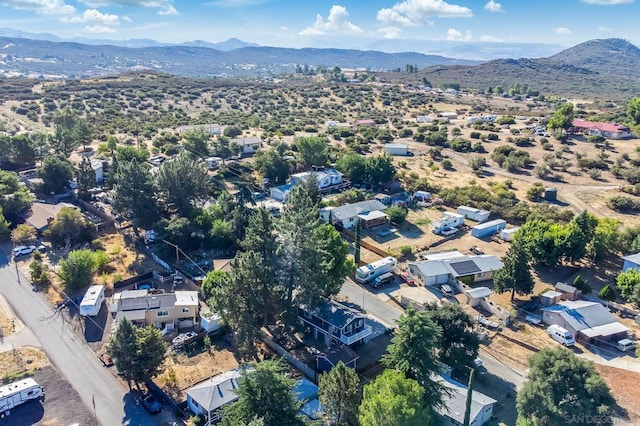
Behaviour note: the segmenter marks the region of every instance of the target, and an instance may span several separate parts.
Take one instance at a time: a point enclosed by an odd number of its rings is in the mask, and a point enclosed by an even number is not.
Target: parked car
[[[12,256],[17,257],[30,254],[36,250],[36,246],[30,245],[28,246],[21,246],[17,247],[12,250]]]
[[[159,414],[162,410],[162,406],[158,400],[154,396],[150,394],[146,394],[141,398],[141,402],[144,408],[151,414]]]
[[[618,349],[623,352],[631,351],[635,350],[635,349],[637,345],[635,341],[628,339],[621,339],[623,340],[619,340],[616,344],[617,349]]]
[[[409,272],[402,272],[400,275],[400,276],[403,281],[411,286],[415,286],[415,281],[413,277],[411,276]]]
[[[478,247],[474,245],[475,246],[471,246],[469,249],[470,252],[475,255],[483,255],[484,253],[484,251],[479,248]]]
[[[479,369],[483,367],[483,363],[482,359],[478,357],[474,359],[474,365],[476,369]]]
[[[532,314],[530,314],[525,317],[526,321],[533,325],[539,325],[542,323],[542,319],[540,316]]]
[[[444,284],[441,286],[441,290],[442,292],[444,297],[453,297],[454,295],[453,289],[448,285]]]

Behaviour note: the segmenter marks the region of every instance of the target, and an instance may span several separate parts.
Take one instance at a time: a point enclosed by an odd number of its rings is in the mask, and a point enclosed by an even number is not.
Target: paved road
[[[483,365],[486,371],[501,379],[505,382],[512,384],[516,390],[520,390],[522,387],[525,379],[526,373],[510,366],[502,362],[489,353],[481,347],[479,353],[479,358],[483,360]]]
[[[396,321],[403,312],[399,309],[394,307],[384,301],[376,295],[370,292],[365,288],[360,286],[347,278],[339,294],[347,298],[349,301],[358,305],[362,308],[370,315],[374,317],[382,323],[388,328],[395,327]]]
[[[93,411],[92,399],[95,399],[95,410],[100,423],[106,426],[122,424],[127,425],[148,425],[156,423],[135,401],[133,397],[125,391],[115,378],[104,368],[95,355],[82,339],[71,331],[60,315],[53,315],[53,309],[41,294],[34,292],[25,275],[20,276],[21,285],[17,281],[15,265],[9,262],[5,255],[0,254],[0,290],[11,306],[16,314],[33,333],[53,364],[77,391],[88,408]]]

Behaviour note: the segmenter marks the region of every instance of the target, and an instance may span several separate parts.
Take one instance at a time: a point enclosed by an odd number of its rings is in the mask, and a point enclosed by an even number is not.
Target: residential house
[[[186,328],[196,326],[199,309],[198,291],[177,291],[173,293],[161,293],[144,289],[146,290],[124,290],[113,295],[109,310],[115,317],[116,321],[125,318],[139,325],[153,324],[162,330],[172,331],[182,327]]]
[[[95,177],[96,185],[102,185],[104,181],[105,163],[104,161],[97,159],[92,159],[90,163],[93,170],[95,174]]]
[[[596,343],[604,341],[617,341],[627,337],[628,328],[617,321],[611,313],[600,303],[588,301],[562,301],[555,305],[548,307],[542,309],[543,313],[542,319],[545,324],[550,325],[555,324],[569,331],[577,341],[585,343]]]
[[[199,383],[186,390],[187,398],[187,405],[193,413],[206,419],[206,424],[213,424],[221,421],[221,412],[223,407],[236,401],[238,397],[235,390],[239,387],[238,381],[241,376],[241,369],[235,369],[221,374]],[[245,371],[250,372],[254,371],[252,368]]]
[[[24,215],[25,223],[34,227],[39,235],[46,230],[51,222],[55,219],[61,210],[65,207],[76,209],[79,207],[66,203],[47,204],[49,203],[34,202],[29,210]]]
[[[464,424],[464,420],[469,389],[465,386],[450,378],[449,376],[437,375],[433,380],[440,384],[449,391],[444,393],[444,404],[435,410],[443,417],[443,425],[448,426],[458,426]],[[470,420],[469,425],[474,426],[482,426],[489,422],[493,414],[493,410],[494,406],[497,401],[478,391],[472,389],[471,400]]]
[[[197,130],[203,130],[212,135],[221,135],[221,127],[219,124],[207,123],[209,124],[191,125],[179,126],[177,129],[178,133],[182,135],[186,132]]]
[[[338,171],[334,169],[326,169],[326,170],[310,172],[304,172],[293,174],[290,179],[291,184],[295,185],[302,182],[306,182],[310,178],[313,173],[318,183],[318,188],[322,190],[322,189],[341,184],[344,182],[343,174]]]
[[[366,316],[360,312],[332,300],[320,303],[318,306],[312,308],[302,307],[298,308],[298,320],[304,325],[309,327],[313,332],[314,338],[318,339],[323,338],[326,346],[342,343],[349,346],[358,343],[366,341],[368,337],[373,333],[372,328],[366,321]]]
[[[409,270],[416,280],[425,285],[433,286],[443,284],[455,284],[458,280],[462,280],[468,283],[476,283],[493,279],[495,271],[502,268],[503,264],[501,260],[495,256],[491,255],[481,255],[477,256],[452,257],[442,256],[445,258],[434,260],[428,260],[409,263]]]
[[[555,290],[561,293],[561,300],[577,300],[582,292],[575,287],[562,282],[558,282],[555,286]]]
[[[348,345],[335,345],[316,356],[316,370],[318,374],[328,372],[340,362],[342,362],[345,366],[356,369],[357,360],[359,357]]]
[[[270,197],[279,202],[285,202],[290,192],[294,185],[290,183],[290,184],[281,185],[276,187],[272,187],[270,190]]]
[[[354,122],[354,125],[357,127],[361,126],[368,127],[376,126],[377,123],[372,119],[359,119]]]
[[[636,253],[636,254],[625,256],[622,258],[624,261],[622,270],[623,272],[629,269],[640,269],[640,253]]]
[[[346,229],[354,229],[359,219],[362,228],[368,228],[386,223],[388,217],[384,212],[387,207],[377,200],[367,200],[321,211],[321,217],[328,218],[324,220],[334,225],[339,225]],[[328,214],[324,213],[328,210]]]
[[[237,145],[241,147],[240,153],[246,155],[252,155],[260,148],[262,144],[262,140],[258,137],[255,136],[251,136],[246,138],[234,138],[229,141],[229,145]]]
[[[610,139],[624,139],[633,137],[633,134],[630,128],[626,126],[614,123],[596,122],[592,122],[579,119],[574,119],[572,122],[572,126],[570,130],[571,133],[578,133],[593,136],[601,136]]]

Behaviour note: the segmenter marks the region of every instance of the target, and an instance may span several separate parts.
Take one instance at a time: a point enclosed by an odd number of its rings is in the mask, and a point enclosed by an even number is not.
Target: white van
[[[619,340],[616,344],[617,349],[618,349],[623,352],[631,351],[635,350],[636,346],[636,342],[632,340],[628,339],[621,339],[623,340]]]
[[[565,346],[569,347],[575,345],[575,340],[569,331],[555,324],[547,327],[547,333],[551,338]]]

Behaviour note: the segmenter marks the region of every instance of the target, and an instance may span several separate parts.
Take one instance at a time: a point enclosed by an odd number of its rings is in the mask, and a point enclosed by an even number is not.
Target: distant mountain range
[[[422,68],[434,65],[476,65],[480,62],[410,52],[404,53],[387,53],[376,51],[307,48],[299,49],[255,46],[236,39],[227,40],[222,46],[201,41],[192,42],[181,45],[173,45],[131,48],[107,44],[100,45],[63,41],[35,40],[30,38],[0,37],[0,75],[57,78],[69,78],[86,77],[146,69],[187,76],[258,75],[273,75],[293,71],[297,64],[303,65],[350,68],[359,68],[382,71],[389,70],[411,64]]]
[[[497,59],[475,66],[434,66],[419,71],[419,77],[424,76],[435,86],[447,83],[457,82],[464,87],[483,88],[500,86],[507,90],[515,83],[525,84],[545,94],[556,94],[578,98],[617,99],[624,99],[636,96],[640,89],[639,71],[640,67],[640,48],[622,39],[598,39],[588,41],[567,49],[547,58],[535,59]]]

